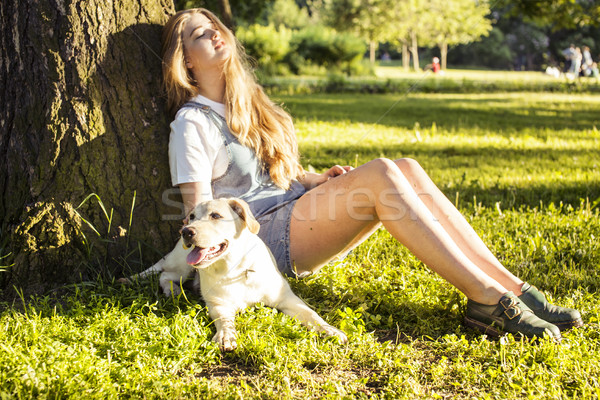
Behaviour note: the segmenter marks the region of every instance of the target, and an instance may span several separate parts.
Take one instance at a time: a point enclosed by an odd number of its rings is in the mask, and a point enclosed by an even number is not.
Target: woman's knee
[[[410,158],[402,158],[394,161],[395,165],[404,173],[411,172],[413,173],[419,171],[423,171],[423,169],[419,163],[419,162],[414,159]]]
[[[394,185],[401,184],[404,180],[404,174],[395,162],[395,161],[385,158],[377,158],[363,165],[364,169],[362,170],[363,174],[361,176],[362,186],[373,188],[385,189],[392,184]]]
[[[376,170],[376,173],[381,176],[385,176],[391,174],[396,174],[400,172],[398,165],[393,161],[387,158],[377,158],[368,163],[372,168]]]

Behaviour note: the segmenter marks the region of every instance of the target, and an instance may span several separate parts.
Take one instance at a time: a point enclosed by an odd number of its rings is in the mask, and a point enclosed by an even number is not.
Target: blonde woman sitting
[[[239,197],[247,202],[261,226],[259,235],[271,250],[282,273],[291,276],[303,276],[313,273],[333,259],[360,244],[382,225],[422,261],[467,296],[466,324],[488,334],[500,335],[506,332],[532,337],[548,336],[560,341],[562,330],[583,324],[579,311],[550,305],[543,294],[508,271],[490,251],[461,214],[436,186],[417,162],[411,159],[376,159],[357,168],[335,165],[322,174],[305,172],[299,162],[298,147],[291,117],[265,95],[248,66],[245,53],[233,34],[210,12],[204,9],[193,9],[179,12],[170,18],[163,31],[163,77],[168,99],[168,109],[175,116],[171,126],[169,152],[172,183],[180,188],[187,213],[200,201],[227,196]],[[424,203],[420,196],[425,194],[428,201]]]

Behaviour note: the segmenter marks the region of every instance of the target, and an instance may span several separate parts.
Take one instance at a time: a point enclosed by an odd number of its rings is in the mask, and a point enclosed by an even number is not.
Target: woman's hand
[[[328,181],[330,179],[346,173],[354,168],[350,166],[345,166],[335,165],[325,172],[321,174],[307,172],[305,178],[299,182],[308,190],[320,185],[321,184]]]

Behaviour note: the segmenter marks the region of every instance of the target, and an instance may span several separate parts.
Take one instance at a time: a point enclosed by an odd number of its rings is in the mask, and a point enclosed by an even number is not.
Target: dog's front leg
[[[237,333],[235,327],[235,311],[223,308],[209,308],[209,313],[215,324],[216,329],[216,333],[213,338],[213,342],[217,343],[222,351],[232,351],[236,349],[237,345],[236,339]]]
[[[325,321],[302,300],[289,290],[284,298],[276,307],[282,312],[299,320],[304,325],[317,331],[325,333],[328,336],[337,337],[341,343],[347,343],[347,336],[340,330],[330,325]]]
[[[181,277],[176,274],[168,273],[163,272],[160,277],[159,280],[160,287],[162,288],[163,292],[166,297],[172,297],[170,296],[176,297],[178,296],[183,292],[180,286],[185,278]],[[178,279],[178,281],[175,280]]]

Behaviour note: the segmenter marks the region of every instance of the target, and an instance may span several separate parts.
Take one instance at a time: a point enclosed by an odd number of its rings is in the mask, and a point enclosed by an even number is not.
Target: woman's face
[[[191,70],[195,78],[204,71],[217,68],[221,69],[224,61],[230,56],[231,49],[222,37],[216,26],[203,14],[194,13],[187,22],[183,34],[184,52],[186,67]]]

